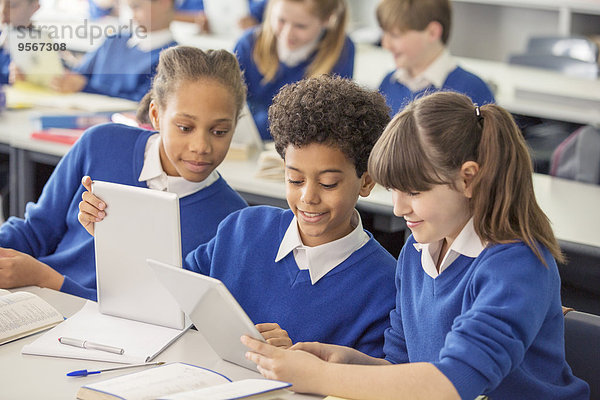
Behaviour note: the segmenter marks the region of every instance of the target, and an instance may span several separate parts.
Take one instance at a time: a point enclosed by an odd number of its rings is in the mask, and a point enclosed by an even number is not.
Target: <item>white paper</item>
[[[125,363],[143,363],[151,360],[186,331],[179,330],[106,315],[100,313],[96,302],[88,301],[80,311],[43,335],[34,342],[23,347],[22,354],[29,354]],[[85,340],[124,349],[124,354],[120,355],[98,350],[80,348],[62,344],[58,340],[61,336]]]
[[[84,386],[85,388],[112,394],[130,400],[140,400],[153,399],[170,394],[231,382],[227,378],[213,371],[182,363],[173,363],[139,372],[128,374],[115,378]]]
[[[247,379],[243,380],[195,390],[185,392],[166,397],[163,397],[159,400],[224,400],[237,399],[289,387],[289,383],[278,381],[263,379]]]

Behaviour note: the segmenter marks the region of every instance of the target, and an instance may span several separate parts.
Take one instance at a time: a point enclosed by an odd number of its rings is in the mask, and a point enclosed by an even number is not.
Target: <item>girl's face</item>
[[[289,206],[296,217],[301,238],[304,244],[311,247],[330,242],[341,238],[352,232],[351,220],[358,196],[368,196],[374,184],[366,172],[361,178],[357,177],[355,166],[340,149],[326,145],[314,143],[299,148],[289,145],[285,152],[286,198]]]
[[[163,169],[170,176],[180,176],[189,181],[196,182],[202,181],[223,161],[230,145],[236,122],[236,107],[234,97],[226,87],[214,80],[207,79],[196,81],[185,81],[180,83],[178,89],[168,97],[164,109],[160,109],[153,101],[150,106],[150,118],[155,129],[159,130],[161,137],[160,156]]]
[[[271,19],[272,27],[278,41],[282,42],[289,50],[295,50],[315,40],[326,27],[326,21],[323,21],[311,12],[308,1],[296,1],[280,0],[273,4]]]
[[[445,238],[449,247],[472,215],[469,209],[469,198],[464,189],[464,184],[457,182],[457,190],[448,185],[436,185],[428,191],[406,193],[397,190],[393,190],[394,215],[405,218],[407,226],[411,231],[416,241],[423,244],[437,242]]]

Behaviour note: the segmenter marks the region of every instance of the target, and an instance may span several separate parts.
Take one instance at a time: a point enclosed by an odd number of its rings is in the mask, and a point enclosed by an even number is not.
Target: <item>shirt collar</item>
[[[174,41],[172,33],[169,29],[165,29],[161,30],[148,32],[142,37],[141,35],[132,34],[131,38],[127,42],[128,47],[132,48],[137,46],[137,48],[141,51],[147,52],[164,47],[168,44]]]
[[[415,243],[413,245],[417,251],[421,251],[421,262],[423,270],[431,277],[435,279],[439,275],[447,268],[461,255],[471,258],[476,258],[484,249],[486,245],[479,237],[475,231],[472,217],[463,228],[448,250],[441,264],[439,274],[436,268],[436,263],[441,249],[442,241],[427,244]]]
[[[149,137],[146,146],[143,166],[138,179],[141,182],[146,181],[149,188],[178,194],[180,198],[190,195],[210,185],[219,179],[219,175],[214,169],[206,179],[200,182],[193,182],[180,177],[167,176],[162,167],[160,159],[160,134],[157,133]]]
[[[424,89],[431,85],[432,85],[438,89],[442,88],[449,74],[457,67],[457,63],[448,50],[444,49],[440,55],[421,73],[413,78],[406,69],[400,68],[395,71],[392,78],[402,84],[408,87],[413,93]]]
[[[305,246],[302,242],[299,231],[296,217],[293,218],[282,240],[275,261],[276,263],[293,251],[295,259],[298,260],[297,253],[301,251],[300,258],[306,262],[305,266],[299,264],[299,269],[308,269],[311,279],[311,283],[314,285],[324,276],[345,260],[358,249],[368,242],[370,238],[363,229],[362,223],[359,212],[355,210],[351,221],[356,224],[352,232],[340,239],[314,247]]]

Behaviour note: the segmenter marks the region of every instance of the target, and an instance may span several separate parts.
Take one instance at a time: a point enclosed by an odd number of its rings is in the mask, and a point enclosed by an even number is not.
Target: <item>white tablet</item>
[[[172,193],[100,181],[93,181],[92,192],[107,204],[105,219],[95,224],[95,248],[98,300],[100,312],[111,315],[178,329],[184,329],[185,317],[179,306],[145,262],[148,257],[175,265],[181,266],[181,245],[178,195]]]
[[[247,0],[204,0],[204,11],[209,23],[211,33],[223,36],[237,37],[242,33],[242,29],[238,25],[238,21],[242,18],[250,14],[249,5]]]
[[[222,359],[256,371],[256,364],[246,359],[244,355],[248,350],[240,341],[241,335],[247,335],[264,342],[263,338],[253,323],[239,304],[221,281],[201,274],[175,267],[169,264],[149,259],[148,264],[154,271],[159,280],[170,292],[181,308],[215,351]]]

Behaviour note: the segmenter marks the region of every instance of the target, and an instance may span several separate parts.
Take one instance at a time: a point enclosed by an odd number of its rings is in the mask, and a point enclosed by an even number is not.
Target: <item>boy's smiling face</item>
[[[312,247],[333,241],[341,238],[352,232],[351,219],[358,196],[368,196],[374,184],[366,172],[359,179],[354,165],[339,148],[323,144],[312,143],[302,147],[287,146],[285,153],[286,196],[290,208],[297,218],[299,231],[304,245]]]

